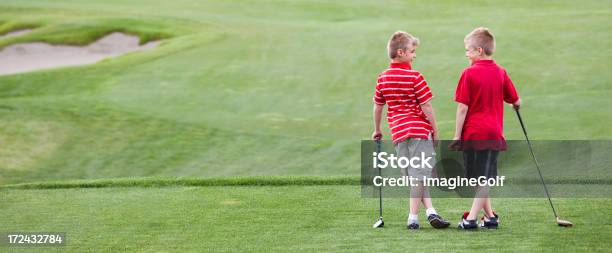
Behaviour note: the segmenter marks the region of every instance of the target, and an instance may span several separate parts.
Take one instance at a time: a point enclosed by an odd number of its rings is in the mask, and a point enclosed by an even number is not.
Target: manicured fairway
[[[407,231],[405,225],[407,200],[388,198],[385,202],[385,229],[375,230],[370,227],[377,217],[377,200],[360,198],[358,186],[332,186],[220,187],[174,187],[29,190],[0,190],[3,201],[0,211],[0,223],[5,231],[67,231],[68,246],[57,250],[73,252],[95,251],[174,252],[298,251],[313,252],[329,251],[342,252],[377,251],[401,252],[412,251],[440,251],[471,252],[478,250],[570,252],[584,251],[607,252],[612,245],[609,239],[612,235],[609,222],[611,201],[607,199],[555,199],[561,213],[576,224],[574,228],[563,228],[556,226],[545,199],[494,199],[493,204],[501,216],[501,228],[494,231],[465,232],[452,228],[437,231],[426,225],[419,231]],[[469,204],[468,199],[439,199],[434,202],[440,211],[454,223]]]
[[[135,52],[93,65],[49,70],[0,77],[0,231],[56,231],[68,234],[68,247],[43,249],[53,252],[131,252],[290,251],[399,252],[500,250],[525,252],[540,251],[556,252],[611,251],[611,199],[554,199],[562,216],[577,225],[569,230],[555,226],[546,199],[494,199],[494,205],[501,216],[501,230],[466,233],[454,230],[435,231],[427,226],[417,233],[405,230],[406,200],[385,199],[385,229],[370,229],[376,218],[377,200],[361,198],[359,187],[345,180],[327,181],[328,176],[359,178],[360,141],[371,135],[371,101],[376,75],[388,65],[385,47],[389,35],[396,30],[407,30],[421,39],[414,68],[422,72],[435,95],[434,104],[442,139],[451,139],[455,122],[454,88],[462,70],[469,65],[464,56],[463,37],[476,26],[490,27],[497,37],[496,61],[507,68],[524,102],[522,112],[531,137],[536,140],[611,139],[612,114],[612,46],[612,1],[430,1],[319,1],[263,0],[259,1],[141,0],[76,1],[72,0],[1,0],[0,5],[0,34],[31,27],[32,33],[0,40],[0,48],[22,42],[42,41],[57,44],[87,44],[114,30],[140,36],[142,41],[163,40],[160,46],[148,52]],[[172,180],[150,181],[154,178],[190,177],[204,180],[213,177],[249,181],[251,186],[186,186]],[[469,205],[469,199],[435,199],[437,209],[454,223]],[[610,190],[610,165],[606,163],[592,170],[576,172],[597,180],[603,191]],[[522,139],[520,128],[510,109],[506,111],[505,132],[507,139]],[[300,176],[326,179],[306,187],[299,181],[267,180],[255,176]],[[31,183],[39,189],[7,188],[8,184]],[[102,185],[74,184],[75,180],[102,180]],[[521,165],[532,166],[526,152],[513,171]],[[0,248],[0,251],[41,251],[33,248]],[[545,166],[548,178],[556,176],[554,166]],[[599,164],[607,154],[601,151],[592,161]],[[57,190],[43,187],[49,181],[56,181]],[[523,177],[534,179],[533,169]],[[104,180],[116,183],[108,188]],[[582,176],[569,183],[582,182]]]
[[[18,42],[42,40],[57,43],[85,44],[110,31],[122,31],[139,35],[145,40],[164,39],[162,45],[153,51],[135,53],[94,65],[0,77],[0,140],[6,148],[0,149],[1,184],[31,181],[138,176],[340,175],[358,175],[359,141],[371,134],[371,97],[376,76],[387,64],[385,44],[389,34],[396,30],[408,30],[422,39],[415,65],[427,78],[436,97],[433,101],[443,139],[451,138],[454,126],[453,92],[461,70],[468,65],[462,44],[464,35],[476,26],[489,26],[498,38],[496,57],[507,68],[525,102],[523,114],[532,139],[592,139],[611,138],[612,130],[604,123],[612,121],[611,79],[612,72],[608,71],[612,50],[608,45],[612,23],[610,2],[595,1],[542,3],[529,1],[476,3],[445,1],[431,3],[347,1],[259,1],[255,3],[240,1],[68,1],[9,0],[0,2],[0,32],[26,27],[39,27],[29,34],[0,41],[0,46]],[[508,110],[505,124],[507,139],[521,139],[520,128],[513,115]]]

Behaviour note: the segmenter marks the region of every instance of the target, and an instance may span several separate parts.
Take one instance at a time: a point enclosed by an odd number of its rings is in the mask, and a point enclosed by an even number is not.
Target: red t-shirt
[[[455,95],[455,101],[467,105],[468,109],[463,128],[461,139],[465,141],[478,140],[498,141],[504,145],[500,148],[505,150],[505,139],[503,133],[503,127],[504,101],[508,103],[515,103],[519,98],[513,84],[506,71],[492,60],[480,60],[475,62],[469,67],[464,70],[458,83]]]
[[[431,100],[433,96],[423,76],[417,70],[412,70],[410,64],[404,63],[391,63],[389,68],[381,73],[378,77],[373,101],[377,104],[381,105],[388,104],[388,110],[387,117],[392,136],[393,143],[397,143],[409,138],[429,139],[432,128],[426,116],[421,109],[421,105]]]

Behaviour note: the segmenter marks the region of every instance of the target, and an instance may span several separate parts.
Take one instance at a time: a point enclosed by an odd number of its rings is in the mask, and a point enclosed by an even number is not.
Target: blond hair
[[[495,50],[495,40],[493,35],[488,28],[478,27],[471,32],[465,37],[464,42],[469,47],[476,48],[481,47],[486,55],[491,56]]]
[[[404,50],[408,50],[409,45],[416,46],[420,45],[419,44],[419,39],[406,32],[400,31],[396,31],[391,37],[388,42],[388,54],[391,59],[393,59],[397,57],[397,50],[401,49]]]

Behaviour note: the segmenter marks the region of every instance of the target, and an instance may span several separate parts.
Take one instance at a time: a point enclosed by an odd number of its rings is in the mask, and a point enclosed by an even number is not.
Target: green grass
[[[120,187],[154,187],[177,186],[275,186],[283,186],[292,185],[297,186],[320,185],[359,185],[361,180],[357,177],[312,177],[298,176],[290,177],[268,176],[250,176],[248,177],[225,177],[193,178],[167,178],[161,177],[115,178],[91,180],[84,180],[62,181],[55,182],[51,181],[34,183],[25,183],[0,186],[0,189],[57,189],[80,188],[97,188]]]
[[[472,252],[477,250],[494,251],[535,251],[542,252],[575,251],[606,252],[612,245],[609,239],[612,234],[609,221],[610,199],[554,199],[564,218],[575,223],[573,228],[561,228],[556,225],[545,199],[494,199],[493,206],[500,213],[501,229],[494,231],[465,232],[454,229],[435,230],[424,224],[422,231],[407,231],[405,225],[407,200],[401,199],[385,199],[385,229],[373,230],[370,225],[377,219],[377,200],[360,198],[358,186],[302,186],[220,187],[176,187],[31,190],[9,190],[1,191],[5,203],[0,208],[0,221],[5,231],[48,231],[67,232],[68,247],[60,248],[44,248],[50,252],[117,251],[142,252],[227,252],[248,251],[285,252],[289,251],[312,252],[330,251],[337,252],[386,251],[392,252],[429,251]],[[435,199],[436,208],[454,223],[470,203],[470,199]],[[19,247],[19,252],[28,250]]]
[[[361,198],[358,185],[360,141],[371,134],[371,99],[376,75],[388,65],[384,46],[389,35],[396,30],[406,30],[422,39],[414,66],[424,74],[437,98],[433,99],[442,139],[453,137],[455,104],[452,99],[460,71],[468,65],[463,49],[463,37],[476,26],[490,27],[497,37],[496,61],[507,68],[524,102],[522,113],[532,139],[610,139],[612,118],[611,59],[612,2],[598,1],[558,1],[547,3],[528,1],[439,1],[428,3],[413,1],[258,1],[134,0],[80,1],[5,0],[0,2],[0,34],[31,27],[32,33],[0,40],[0,48],[16,43],[42,41],[57,44],[85,45],[108,33],[118,31],[141,36],[141,43],[162,38],[162,44],[154,50],[133,53],[87,66],[56,69],[0,77],[0,231],[67,231],[70,243],[57,251],[337,251],[408,250],[472,251],[494,243],[496,249],[508,251],[606,251],[610,246],[610,199],[555,199],[563,216],[578,225],[572,229],[555,227],[544,199],[495,199],[494,204],[502,215],[503,228],[495,232],[461,233],[456,230],[407,232],[404,228],[405,204],[398,199],[385,201],[388,227],[381,231],[368,228],[376,217],[374,200]],[[469,206],[469,199],[438,199],[436,208],[455,222],[459,214]],[[522,139],[521,130],[510,109],[506,111],[505,127],[506,139]],[[586,179],[608,190],[610,177],[594,173]],[[605,151],[592,162],[605,166],[592,171],[608,173]]]
[[[443,138],[451,138],[454,126],[453,92],[460,72],[467,65],[462,46],[463,36],[477,25],[489,26],[498,38],[496,59],[507,68],[525,102],[523,113],[532,139],[609,139],[612,133],[604,123],[612,120],[608,66],[612,51],[606,44],[611,26],[608,3],[586,1],[577,7],[573,2],[539,3],[484,3],[478,9],[451,2],[420,4],[403,3],[258,1],[255,9],[245,2],[153,1],[107,1],[103,2],[57,1],[3,1],[0,5],[0,32],[35,24],[38,28],[28,35],[0,40],[0,46],[25,41],[84,44],[111,31],[125,31],[143,36],[143,41],[165,37],[161,47],[149,52],[138,52],[90,66],[67,68],[0,77],[0,141],[11,144],[0,151],[1,183],[16,183],[29,181],[144,176],[325,175],[358,175],[359,140],[368,137],[371,131],[371,98],[375,76],[386,67],[385,43],[389,34],[398,29],[408,30],[422,39],[415,65],[427,78],[436,97],[434,104]],[[511,112],[507,112],[505,127],[507,139],[521,139],[520,129]]]

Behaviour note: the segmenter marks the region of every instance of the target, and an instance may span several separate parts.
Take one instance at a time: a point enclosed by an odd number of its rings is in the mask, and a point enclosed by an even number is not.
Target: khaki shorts
[[[414,157],[423,158],[421,157],[429,158],[428,163],[432,167],[426,166],[409,166],[405,168],[400,168],[401,172],[403,176],[410,176],[414,178],[419,181],[423,181],[423,177],[429,178],[435,176],[434,170],[436,162],[435,157],[436,155],[432,140],[430,140],[410,138],[395,144],[395,148],[398,158],[403,157],[410,159]]]

